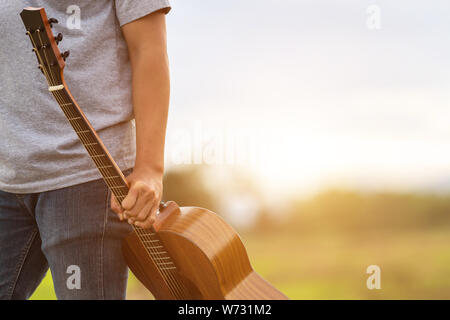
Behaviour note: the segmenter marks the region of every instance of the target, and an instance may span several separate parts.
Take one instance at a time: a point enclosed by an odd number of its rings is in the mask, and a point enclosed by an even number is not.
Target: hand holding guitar
[[[149,171],[142,171],[136,170],[125,178],[130,186],[129,192],[122,202],[122,206],[121,207],[113,194],[111,198],[111,209],[118,214],[121,221],[125,219],[131,224],[146,229],[151,227],[155,220],[156,215],[162,196],[162,174]]]

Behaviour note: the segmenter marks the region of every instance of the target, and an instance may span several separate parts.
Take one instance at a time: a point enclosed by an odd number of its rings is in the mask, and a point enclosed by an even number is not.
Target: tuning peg
[[[61,54],[61,55],[64,60],[64,62],[69,55],[70,55],[70,51],[68,50],[64,52]]]
[[[58,33],[58,34],[55,38],[56,43],[59,44],[60,41],[62,41],[63,37],[62,33]]]
[[[51,28],[53,25],[53,23],[58,23],[58,20],[54,18],[50,18],[48,21],[50,25]]]

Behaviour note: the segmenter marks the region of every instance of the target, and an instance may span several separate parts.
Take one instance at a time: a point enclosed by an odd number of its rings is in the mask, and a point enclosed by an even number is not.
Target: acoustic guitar
[[[280,299],[288,298],[259,276],[252,268],[244,246],[238,234],[218,215],[206,209],[195,207],[180,207],[174,202],[161,203],[154,225],[149,230],[133,226],[133,231],[123,241],[123,254],[131,270],[156,299]],[[124,176],[70,92],[64,79],[63,72],[69,52],[60,53],[58,44],[62,39],[62,34],[54,36],[51,29],[53,23],[58,23],[55,18],[48,19],[44,9],[27,7],[20,14],[37,58],[39,68],[45,76],[48,83],[48,90],[54,97],[96,166],[109,189],[120,203],[128,193],[129,187]]]

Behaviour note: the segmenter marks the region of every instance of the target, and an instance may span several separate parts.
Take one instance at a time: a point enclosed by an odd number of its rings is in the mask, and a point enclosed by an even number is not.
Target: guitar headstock
[[[61,86],[63,82],[63,71],[65,64],[65,60],[69,55],[69,50],[61,54],[57,44],[62,40],[63,37],[61,33],[55,36],[52,31],[52,25],[59,22],[53,18],[48,19],[44,8],[40,8],[26,7],[20,14],[26,29],[26,35],[30,38],[33,48],[31,49],[35,52],[38,62],[38,66],[47,79],[49,85],[49,89]]]

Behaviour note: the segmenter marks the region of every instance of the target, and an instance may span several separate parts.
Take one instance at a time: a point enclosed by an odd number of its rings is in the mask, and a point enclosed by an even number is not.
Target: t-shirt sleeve
[[[121,26],[145,16],[151,13],[156,11],[161,10],[166,14],[172,9],[168,0],[114,0],[115,2],[116,15]]]

